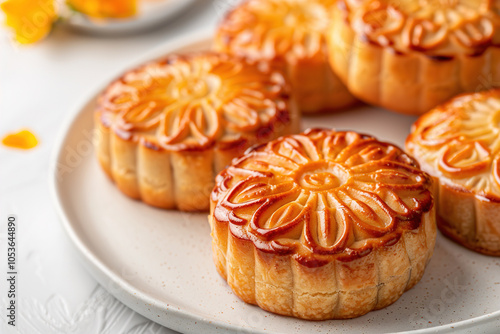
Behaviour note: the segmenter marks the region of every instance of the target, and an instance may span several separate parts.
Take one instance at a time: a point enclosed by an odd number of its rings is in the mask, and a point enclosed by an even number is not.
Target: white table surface
[[[195,5],[172,21],[152,31],[130,36],[114,37],[89,36],[58,27],[45,41],[32,46],[24,47],[13,44],[8,37],[5,29],[0,28],[0,136],[24,127],[32,130],[40,140],[39,146],[25,152],[0,146],[0,268],[6,274],[6,232],[7,215],[16,214],[19,223],[18,232],[18,332],[28,334],[75,333],[175,333],[144,318],[116,300],[85,271],[60,224],[53,205],[48,180],[50,160],[54,142],[62,124],[70,116],[69,111],[91,90],[138,57],[157,46],[181,35],[201,29],[214,29],[224,10],[236,0],[198,0]],[[5,310],[7,299],[7,284],[2,273],[0,281],[1,310]],[[0,311],[0,333],[11,333],[11,326],[6,325],[5,311]]]

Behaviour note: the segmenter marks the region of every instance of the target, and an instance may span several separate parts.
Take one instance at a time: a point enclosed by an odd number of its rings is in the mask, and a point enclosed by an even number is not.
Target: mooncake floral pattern
[[[475,48],[484,46],[491,42],[496,28],[499,22],[498,10],[490,0],[387,0],[374,1],[364,1],[363,9],[356,24],[362,29],[363,34],[371,40],[384,46],[390,46],[394,44],[399,44],[410,49],[423,50],[432,50],[440,47],[447,48],[447,42],[465,48]]]
[[[230,142],[252,137],[262,139],[272,132],[274,126],[282,126],[290,122],[290,116],[288,112],[288,95],[287,86],[282,75],[263,63],[251,64],[239,58],[226,55],[201,53],[184,56],[171,56],[159,62],[153,62],[127,74],[112,84],[100,98],[98,109],[102,123],[113,128],[119,135],[140,137],[146,141],[152,142],[170,150],[185,150],[211,147],[220,142]]]
[[[213,215],[217,220],[229,222],[231,232],[240,237],[251,239],[258,248],[287,253],[330,255],[349,251],[364,250],[378,243],[388,243],[401,235],[402,230],[416,229],[420,224],[422,216],[432,208],[432,198],[429,188],[431,184],[430,177],[419,169],[417,163],[397,147],[378,141],[372,137],[355,133],[313,129],[304,134],[285,137],[256,148],[235,162],[218,176],[212,199],[218,201]]]
[[[329,17],[330,7],[336,2],[331,0],[250,0],[229,14],[223,25],[219,29],[219,38],[230,48],[232,53],[250,56],[272,58],[293,54],[299,57],[311,57],[323,51],[325,41],[324,34],[329,25]]]
[[[413,134],[407,139],[407,145],[412,152],[427,165],[434,166],[437,172],[450,179],[455,183],[486,197],[493,197],[500,198],[500,91],[494,90],[488,92],[461,96],[423,116],[415,125]]]

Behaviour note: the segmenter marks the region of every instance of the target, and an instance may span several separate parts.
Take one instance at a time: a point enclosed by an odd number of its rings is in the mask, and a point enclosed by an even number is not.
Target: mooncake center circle
[[[203,99],[217,91],[217,90],[220,85],[220,78],[214,75],[209,74],[202,77],[189,77],[175,84],[175,87],[173,87],[170,95],[175,98],[180,100],[183,99],[191,99],[189,100]]]
[[[295,178],[297,182],[302,188],[313,191],[323,191],[337,188],[345,184],[350,179],[350,172],[344,167],[338,163],[323,161],[308,163],[298,171]]]

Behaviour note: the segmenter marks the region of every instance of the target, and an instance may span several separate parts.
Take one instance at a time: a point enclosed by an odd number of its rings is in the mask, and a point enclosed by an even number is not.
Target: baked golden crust
[[[470,54],[479,52],[486,47],[494,45],[498,41],[499,33],[497,29],[499,21],[498,10],[493,0],[405,0],[401,1],[391,0],[346,0],[346,17],[355,32],[371,42],[384,47],[390,47],[398,52],[407,53],[415,50],[436,56],[454,56],[460,53]]]
[[[218,270],[236,294],[246,302],[258,305],[266,310],[280,314],[315,320],[356,317],[391,304],[420,280],[433,249],[436,232],[430,177],[419,169],[416,162],[397,147],[379,142],[372,137],[351,132],[313,129],[299,135],[287,136],[252,149],[219,174],[211,198],[211,212],[209,218],[212,232],[214,261]]]
[[[364,101],[406,114],[422,114],[439,104],[460,93],[476,91],[490,88],[500,83],[500,53],[499,10],[494,1],[474,0],[406,0],[402,1],[382,0],[342,0],[335,9],[328,39],[330,61],[334,70],[353,94]]]
[[[406,143],[407,149],[419,160],[423,169],[436,178],[438,187],[435,192],[438,209],[438,226],[443,233],[467,247],[482,253],[500,256],[500,89],[485,92],[461,95],[438,107],[421,117],[414,125]]]
[[[209,193],[213,187],[215,175],[250,146],[298,130],[298,109],[293,101],[289,98],[288,85],[282,74],[263,62],[255,63],[233,56],[206,52],[183,55],[172,55],[130,71],[110,85],[99,98],[95,114],[95,125],[100,134],[97,144],[97,155],[104,170],[114,180],[121,191],[133,198],[141,199],[148,204],[163,208],[177,208],[188,211],[209,210]]]
[[[329,24],[331,8],[335,1],[331,0],[249,0],[244,2],[229,13],[220,25],[215,37],[215,50],[258,59],[272,60],[276,64],[283,66],[290,79],[293,88],[293,92],[302,111],[307,113],[311,113],[344,108],[355,104],[355,99],[333,72],[328,62],[325,35]]]

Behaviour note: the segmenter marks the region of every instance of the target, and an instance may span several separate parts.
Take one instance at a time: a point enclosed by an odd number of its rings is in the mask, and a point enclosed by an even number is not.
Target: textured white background
[[[0,147],[0,269],[0,310],[6,309],[6,230],[7,214],[15,214],[18,218],[18,331],[23,334],[80,333],[174,333],[147,320],[117,301],[84,270],[63,231],[51,201],[48,182],[49,162],[55,138],[63,121],[69,117],[68,110],[75,110],[74,106],[98,84],[118,71],[142,54],[158,45],[185,33],[201,29],[213,29],[227,6],[236,0],[198,0],[192,7],[161,27],[141,34],[118,37],[91,36],[70,31],[59,27],[43,42],[32,46],[22,47],[12,44],[4,28],[0,29],[0,135],[25,127],[31,129],[40,140],[39,146],[33,150],[23,151]],[[0,333],[10,332],[6,325],[5,311],[0,311]]]

